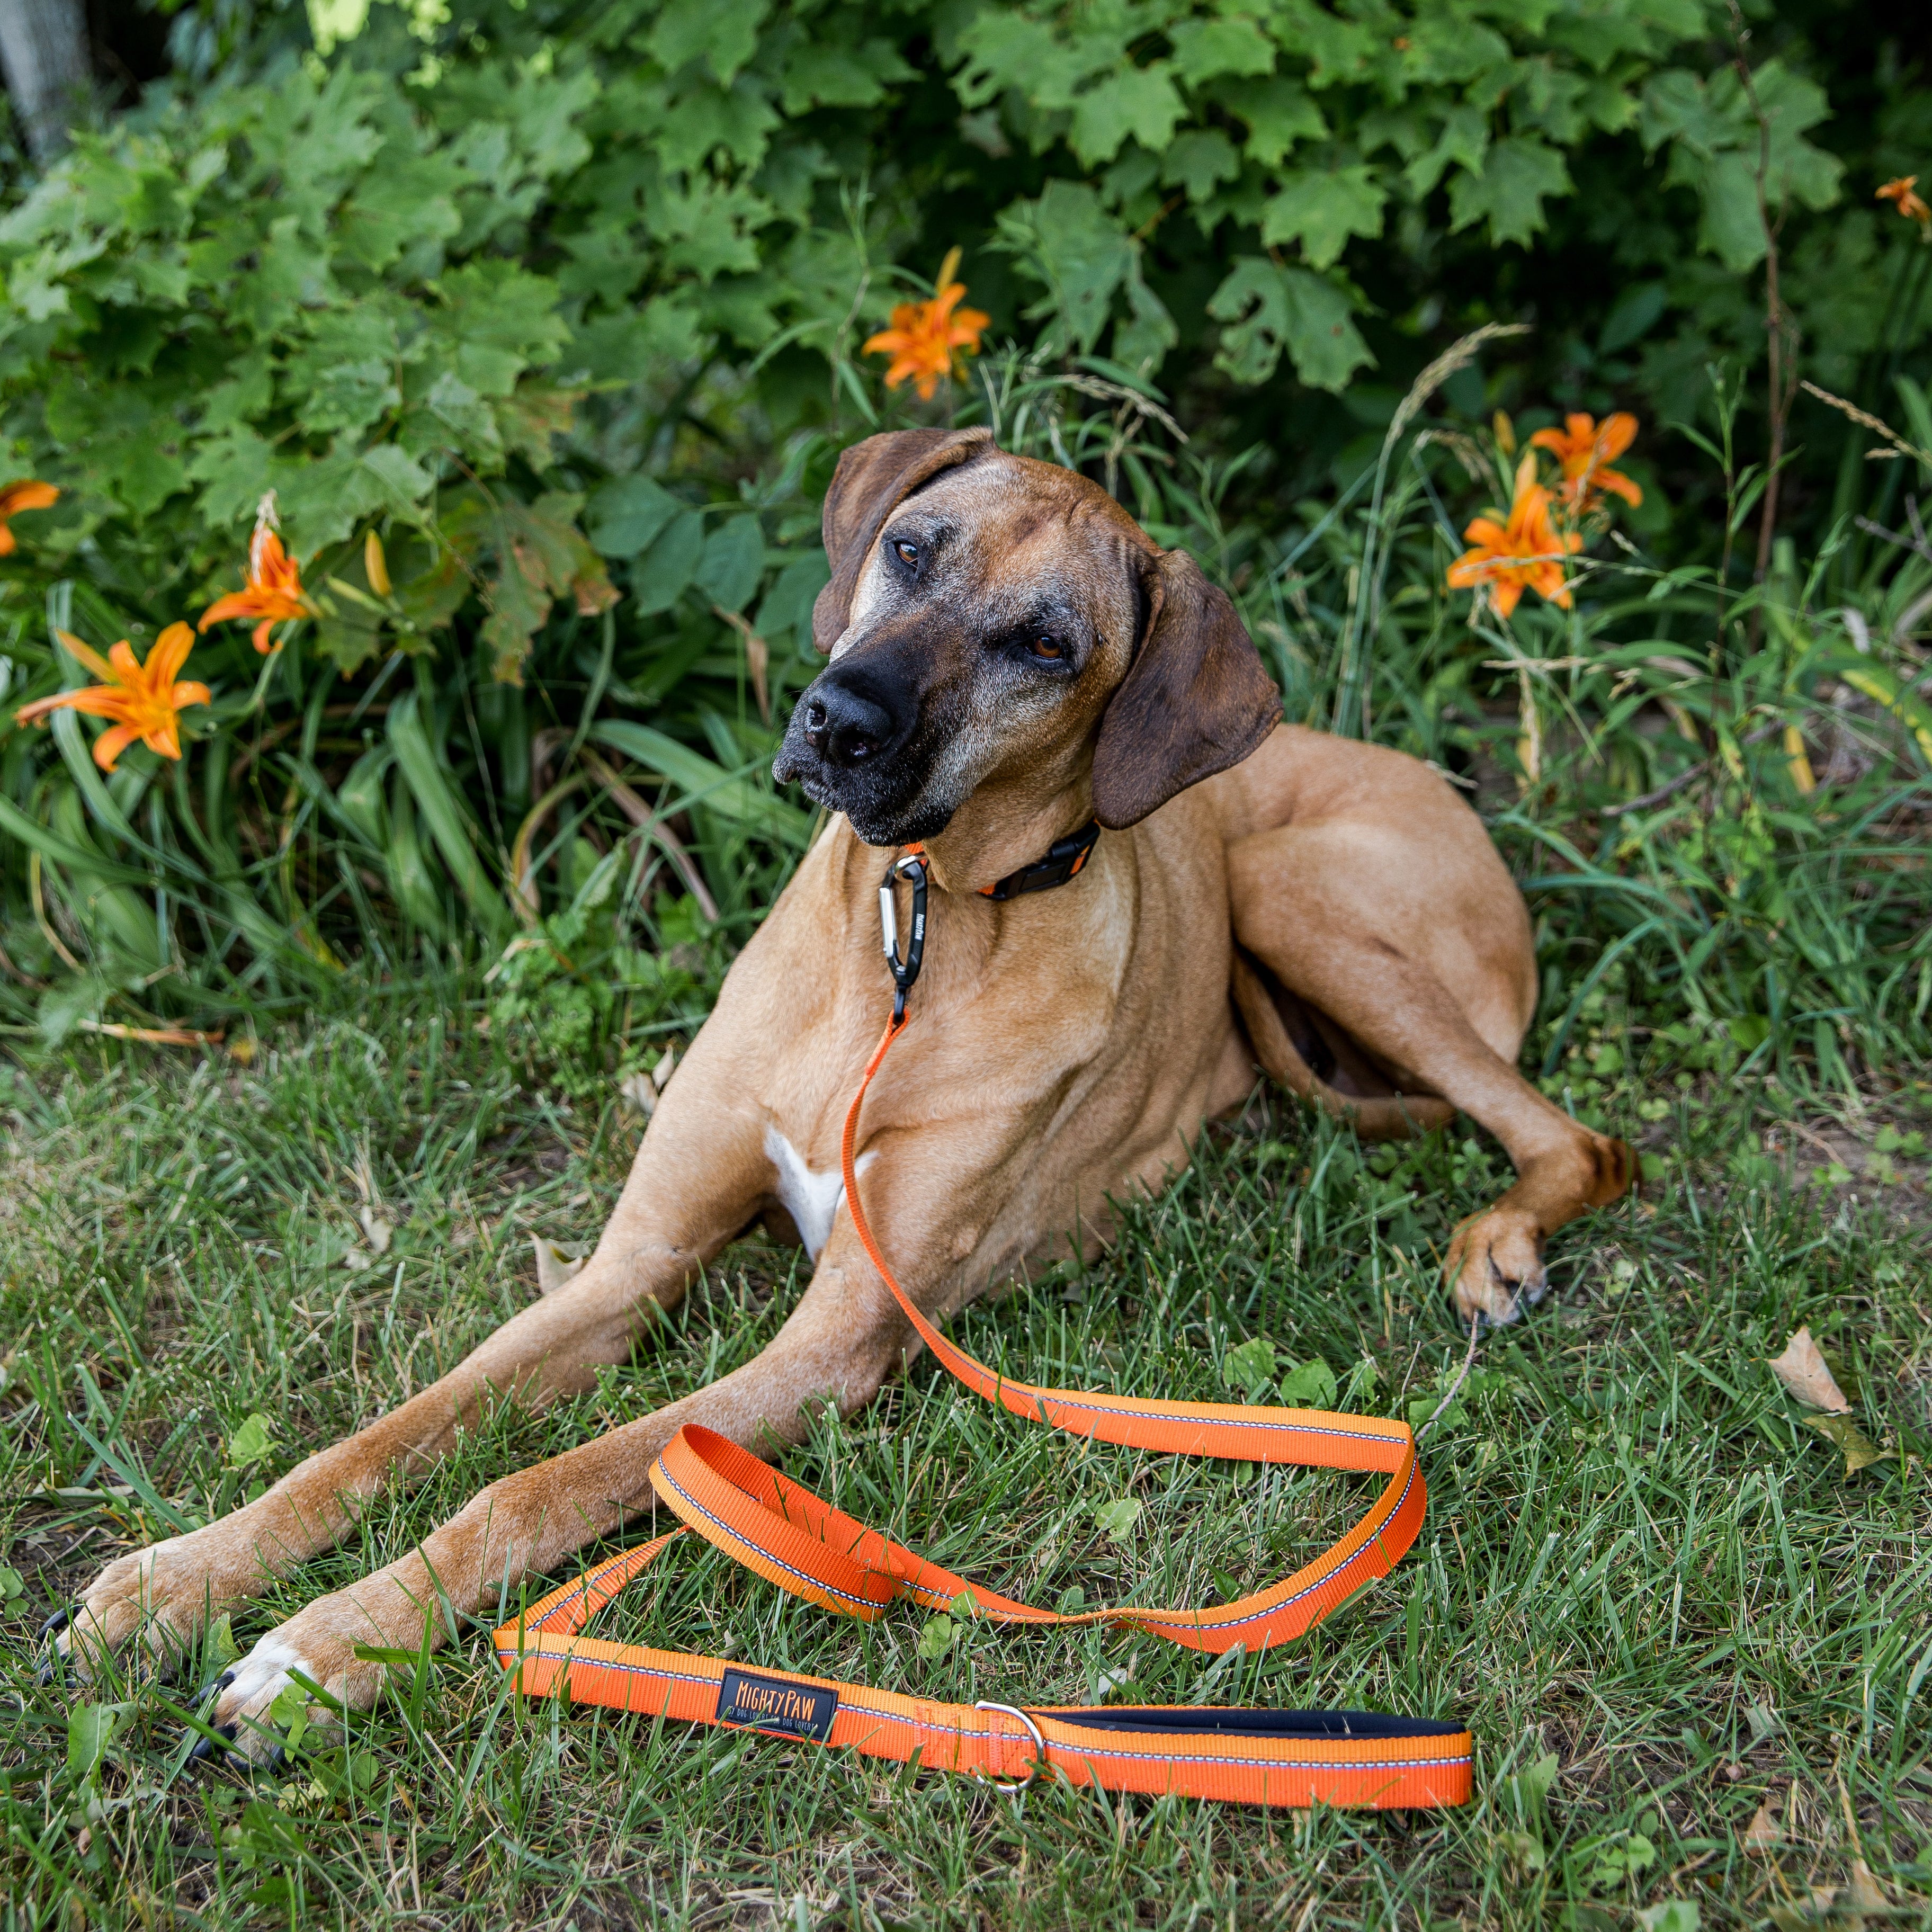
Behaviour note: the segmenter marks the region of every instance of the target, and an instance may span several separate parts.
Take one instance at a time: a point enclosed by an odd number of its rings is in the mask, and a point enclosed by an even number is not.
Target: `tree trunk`
[[[0,64],[28,151],[35,162],[44,163],[59,152],[67,144],[69,127],[92,85],[83,0],[0,0]]]

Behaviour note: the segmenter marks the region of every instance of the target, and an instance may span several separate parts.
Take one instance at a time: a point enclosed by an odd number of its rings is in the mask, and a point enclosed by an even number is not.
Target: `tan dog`
[[[853,1412],[907,1358],[910,1332],[842,1213],[838,1144],[844,1111],[890,1005],[878,908],[884,848],[924,840],[935,888],[912,1026],[866,1102],[859,1164],[874,1226],[910,1294],[940,1318],[1076,1236],[1090,1255],[1107,1237],[1108,1198],[1161,1187],[1184,1166],[1204,1123],[1246,1101],[1256,1065],[1373,1135],[1415,1133],[1466,1111],[1504,1142],[1520,1178],[1497,1203],[1457,1229],[1448,1264],[1462,1312],[1507,1319],[1542,1292],[1544,1237],[1627,1186],[1628,1150],[1568,1119],[1515,1070],[1536,987],[1526,909],[1476,816],[1424,766],[1394,752],[1278,725],[1278,700],[1230,603],[1182,553],[1160,551],[1110,497],[1076,474],[997,451],[984,430],[877,436],[843,456],[824,514],[832,574],[814,616],[830,666],[801,698],[776,766],[836,818],[742,956],[654,1115],[615,1212],[583,1272],[508,1322],[455,1370],[356,1436],[310,1456],[246,1508],[109,1565],[58,1641],[82,1656],[146,1630],[162,1650],[340,1538],[392,1477],[419,1477],[490,1400],[540,1403],[592,1387],[732,1238],[761,1215],[796,1232],[816,1267],[781,1334],[750,1364],[646,1418],[490,1486],[411,1556],[310,1606],[265,1637],[224,1681],[212,1719],[257,1756],[274,1744],[260,1720],[297,1670],[354,1707],[374,1700],[382,1666],[355,1660],[357,1645],[411,1648],[445,1634],[438,1600],[464,1613],[652,1510],[649,1468],[681,1424],[700,1423],[748,1445],[800,1438],[802,1406],[828,1398]],[[980,894],[1096,818],[1106,829],[1079,876],[1058,889],[998,903]]]

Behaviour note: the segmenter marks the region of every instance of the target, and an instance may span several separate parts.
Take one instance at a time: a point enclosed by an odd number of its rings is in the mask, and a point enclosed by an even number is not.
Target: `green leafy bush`
[[[1784,499],[1820,560],[1743,590],[1734,541],[1759,502],[1747,386],[1708,374],[1724,348],[1764,340],[1760,271],[1774,237],[1810,368],[1932,437],[1912,375],[1930,251],[1892,210],[1840,203],[1865,174],[1907,170],[1925,105],[1893,72],[1848,135],[1802,28],[1750,45],[1702,0],[1394,6],[988,8],[490,3],[456,21],[381,6],[332,57],[244,52],[199,93],[166,88],[21,194],[0,222],[0,442],[8,470],[62,486],[0,572],[6,710],[79,677],[52,631],[137,646],[237,586],[258,507],[272,499],[311,603],[265,661],[238,623],[210,632],[190,669],[212,688],[178,766],[136,749],[104,779],[70,715],[46,736],[0,728],[0,905],[14,992],[42,1025],[214,1022],[310,996],[358,951],[381,968],[423,945],[496,955],[527,933],[499,992],[535,1064],[676,1022],[806,841],[810,822],[765,776],[789,697],[812,674],[808,616],[824,574],[815,504],[838,446],[904,414],[981,416],[1012,446],[1082,464],[1236,586],[1299,714],[1392,739],[1459,770],[1516,772],[1526,790],[1504,832],[1587,878],[1565,945],[1599,944],[1608,907],[1648,907],[1610,933],[1733,1018],[1771,1010],[1736,965],[1804,917],[1805,850],[1840,884],[1850,847],[1803,798],[1771,808],[1796,731],[1850,692],[1882,746],[1858,774],[1912,770],[1914,562],[1839,517],[1864,500],[1865,433],[1822,404]],[[1596,574],[1577,612],[1468,629],[1440,574],[1478,488],[1460,472],[1499,402],[1526,435],[1558,406],[1604,406],[1646,399],[1640,558]],[[976,303],[1017,341],[924,409],[884,390],[860,345],[956,242]],[[1756,802],[1651,836],[1575,815],[1678,775],[1693,740]],[[703,972],[601,1005],[576,956],[644,958],[682,949],[692,904],[710,935]],[[1534,309],[1539,328],[1442,366],[1403,393],[1459,323]],[[1807,954],[1808,1002],[1844,1019],[1828,946]],[[1881,871],[1860,915],[1893,947],[1898,891]],[[1869,507],[1884,515],[1914,463],[1884,474]],[[1874,654],[1827,611],[1848,607],[1884,644]],[[592,875],[623,882],[605,910],[582,900]],[[1666,443],[1660,411],[1704,426]],[[1860,1020],[1893,1026],[1895,987]]]

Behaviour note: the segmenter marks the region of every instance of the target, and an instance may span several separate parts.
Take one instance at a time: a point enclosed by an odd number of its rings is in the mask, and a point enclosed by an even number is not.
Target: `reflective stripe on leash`
[[[1160,1707],[956,1706],[854,1684],[583,1636],[586,1621],[685,1532],[678,1531],[606,1560],[494,1633],[495,1654],[524,1692],[769,1733],[1016,1784],[1048,1770],[1075,1784],[1286,1807],[1326,1804],[1397,1808],[1461,1805],[1472,1794],[1472,1739],[1460,1726],[1364,1712]],[[1078,1436],[1157,1452],[1387,1474],[1387,1485],[1362,1520],[1322,1556],[1264,1592],[1202,1610],[1168,1610],[1126,1606],[1064,1614],[1033,1606],[976,1586],[848,1516],[728,1438],[694,1424],[678,1431],[650,1472],[656,1494],[686,1527],[776,1586],[839,1614],[872,1622],[902,1596],[943,1610],[968,1598],[975,1615],[1003,1624],[1121,1624],[1205,1652],[1261,1648],[1299,1636],[1372,1579],[1388,1574],[1418,1534],[1426,1502],[1412,1432],[1406,1423],[1319,1411],[1160,1401],[1034,1386],[1000,1376],[950,1342],[907,1296],[877,1244],[862,1206],[855,1168],[856,1124],[871,1082],[904,1025],[904,1000],[918,971],[917,954],[895,962],[895,1012],[866,1068],[844,1122],[842,1151],[846,1201],[864,1249],[924,1342],[952,1375],[992,1402]]]

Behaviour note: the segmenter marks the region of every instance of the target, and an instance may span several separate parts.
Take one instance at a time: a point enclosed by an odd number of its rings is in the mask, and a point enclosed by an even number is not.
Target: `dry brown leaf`
[[[756,632],[748,632],[745,639],[748,670],[761,718],[768,724],[771,722],[771,710],[769,685],[769,645]]]
[[[1800,1328],[1791,1336],[1783,1353],[1768,1364],[1787,1390],[1802,1401],[1834,1415],[1848,1415],[1851,1408],[1806,1325]]]
[[[1766,1850],[1780,1841],[1784,1834],[1772,1810],[1770,1799],[1767,1796],[1742,1835],[1742,1843],[1750,1850]]]
[[[1863,1858],[1853,1861],[1850,1882],[1846,1888],[1844,1904],[1852,1910],[1861,1912],[1884,1912],[1889,1909],[1889,1901],[1882,1886]]]
[[[715,603],[712,608],[715,614],[739,633],[745,646],[748,670],[762,720],[768,724],[772,718],[769,687],[770,644],[742,616]]]
[[[78,1023],[80,1030],[110,1038],[148,1044],[211,1046],[221,1044],[225,1036],[221,1030],[208,1031],[168,1028],[140,1028],[82,1018]]]
[[[1882,1452],[1847,1415],[1832,1414],[1802,1418],[1803,1424],[1827,1438],[1845,1454],[1846,1477],[1884,1459]]]

